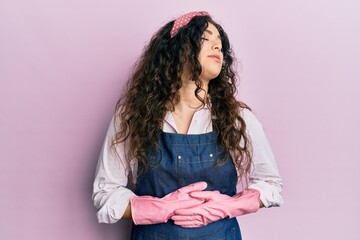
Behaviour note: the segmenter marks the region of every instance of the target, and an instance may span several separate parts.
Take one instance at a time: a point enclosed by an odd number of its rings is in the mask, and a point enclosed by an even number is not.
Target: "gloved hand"
[[[190,196],[202,200],[207,201],[201,205],[185,209],[179,209],[175,211],[175,215],[171,217],[175,224],[182,226],[182,227],[193,228],[205,226],[210,223],[228,217],[230,218],[255,212],[259,209],[259,205],[260,192],[253,189],[248,189],[239,193],[232,197],[222,194],[218,191],[206,191],[190,193]]]
[[[132,217],[133,221],[136,225],[143,224],[151,224],[162,223],[167,222],[169,218],[173,215],[175,210],[181,208],[187,208],[196,206],[200,204],[204,203],[205,199],[195,198],[192,197],[188,194],[194,191],[203,191],[207,186],[207,182],[197,182],[181,188],[161,198],[154,197],[150,196],[134,196],[130,198],[131,210]]]

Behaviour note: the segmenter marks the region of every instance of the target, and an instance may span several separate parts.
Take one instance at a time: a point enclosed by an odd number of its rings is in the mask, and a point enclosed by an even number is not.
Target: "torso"
[[[184,109],[183,107],[183,109],[181,112],[176,110],[173,112],[172,113],[176,126],[178,133],[183,134],[187,134],[195,112],[197,111],[197,109],[189,108]]]
[[[220,166],[216,165],[217,160],[224,157],[221,146],[218,144],[216,132],[212,132],[201,134],[185,134],[169,133],[163,132],[158,142],[159,149],[156,153],[151,155],[149,170],[145,173],[139,175],[137,183],[135,187],[135,194],[139,196],[152,196],[161,198],[173,191],[189,184],[201,181],[205,181],[208,185],[206,190],[211,191],[216,190],[223,194],[231,196],[236,195],[237,174],[235,166],[229,154],[225,163]],[[184,228],[175,224],[172,220],[160,224],[140,225],[133,225],[131,239],[134,240],[153,240],[157,239],[166,240],[202,239],[211,240],[241,240],[241,233],[236,218],[225,218],[200,228]],[[190,133],[192,128],[190,123]],[[196,118],[196,112],[193,117]]]

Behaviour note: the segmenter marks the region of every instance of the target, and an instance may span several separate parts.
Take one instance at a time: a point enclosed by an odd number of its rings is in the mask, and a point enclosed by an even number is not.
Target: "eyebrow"
[[[213,35],[213,32],[207,29],[204,31],[208,33],[211,35]],[[221,40],[220,34],[219,36],[218,34],[217,38]]]

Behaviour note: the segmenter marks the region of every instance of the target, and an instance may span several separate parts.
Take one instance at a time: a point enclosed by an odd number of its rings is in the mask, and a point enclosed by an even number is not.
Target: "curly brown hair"
[[[191,65],[191,79],[196,85],[195,96],[205,105],[205,100],[198,95],[203,89],[199,77],[202,71],[198,58],[202,43],[201,38],[204,31],[210,22],[218,29],[221,38],[224,61],[220,74],[209,82],[208,91],[210,102],[213,128],[218,134],[218,142],[223,146],[225,158],[216,160],[218,165],[224,164],[230,152],[232,156],[241,178],[246,180],[250,171],[252,160],[251,144],[247,135],[245,122],[240,113],[241,108],[249,108],[245,103],[235,100],[237,76],[233,67],[234,57],[227,35],[219,24],[213,21],[210,16],[196,16],[171,39],[170,34],[174,21],[165,24],[152,38],[134,67],[132,75],[129,80],[124,93],[117,103],[115,117],[116,134],[112,143],[113,147],[125,141],[127,142],[126,154],[129,165],[135,160],[138,164],[138,175],[145,172],[149,169],[150,156],[156,152],[157,144],[162,132],[163,119],[168,111],[174,111],[174,107],[180,100],[178,92],[182,85],[181,77],[186,61]]]

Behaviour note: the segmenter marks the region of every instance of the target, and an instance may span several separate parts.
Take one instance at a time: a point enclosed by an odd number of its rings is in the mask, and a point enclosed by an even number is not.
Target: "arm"
[[[100,156],[98,164],[94,183],[93,198],[94,204],[98,211],[97,215],[99,222],[108,223],[116,223],[120,218],[128,219],[132,219],[135,224],[153,224],[167,222],[177,208],[186,208],[196,206],[203,203],[204,201],[190,197],[190,193],[194,191],[203,191],[208,185],[204,182],[199,182],[187,185],[172,192],[161,198],[150,196],[137,196],[130,190],[126,188],[130,169],[125,160],[125,150],[123,142],[117,146],[117,154],[114,154],[110,148],[112,137],[115,133],[112,120]]]
[[[250,174],[249,184],[248,188],[257,190],[261,193],[260,196],[260,207],[274,207],[279,206],[283,204],[283,200],[280,194],[282,190],[282,180],[279,174],[277,166],[269,143],[265,135],[262,125],[251,111],[247,109],[243,109],[242,113],[245,121],[247,125],[248,132],[251,142],[253,149],[253,168]]]
[[[249,184],[248,188],[231,197],[218,191],[212,191],[194,192],[190,194],[192,197],[205,200],[205,204],[187,209],[179,209],[175,211],[175,215],[171,217],[175,224],[188,228],[193,228],[205,226],[210,223],[228,217],[230,218],[256,212],[259,208],[264,207],[280,206],[283,202],[280,194],[282,187],[282,181],[279,175],[275,161],[269,144],[265,136],[262,126],[250,110],[244,109],[242,113],[247,126],[247,129],[253,149],[253,168],[250,174]]]
[[[93,193],[92,195],[94,206],[98,209],[97,216],[99,223],[114,223],[123,218],[131,218],[131,212],[129,204],[130,198],[135,195],[132,191],[126,188],[128,181],[128,176],[130,169],[125,161],[124,144],[120,144],[117,149],[118,155],[110,149],[112,138],[115,132],[114,123],[114,118],[110,124],[98,162],[93,187]]]
[[[132,219],[131,210],[131,204],[129,203],[126,209],[125,210],[125,211],[122,217],[124,219]]]

